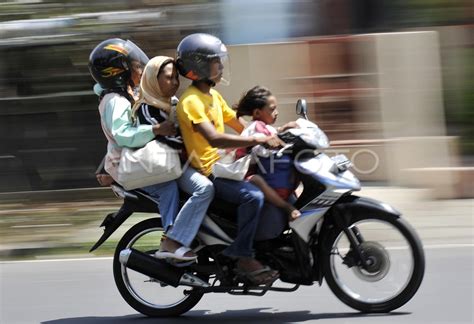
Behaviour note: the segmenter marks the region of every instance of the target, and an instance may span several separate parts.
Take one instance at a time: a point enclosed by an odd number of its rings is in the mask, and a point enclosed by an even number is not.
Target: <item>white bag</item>
[[[326,135],[316,124],[311,122],[308,120],[302,118],[298,118],[296,122],[300,128],[296,128],[288,130],[294,135],[298,136],[307,144],[312,147],[316,149],[324,149],[329,147],[329,141]]]
[[[251,160],[251,155],[247,155],[231,163],[216,162],[212,167],[212,174],[217,178],[224,178],[238,181],[242,181],[247,173]]]
[[[124,148],[122,150],[120,161],[117,172],[118,176],[117,182],[123,186],[127,190],[129,190],[174,180],[180,177],[182,173],[181,163],[179,157],[178,151],[159,141],[152,140],[143,147],[138,149]]]

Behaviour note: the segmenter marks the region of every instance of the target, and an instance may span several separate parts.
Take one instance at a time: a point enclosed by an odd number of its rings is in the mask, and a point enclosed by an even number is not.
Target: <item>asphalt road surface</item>
[[[0,307],[0,324],[30,323],[65,324],[120,323],[284,323],[473,323],[474,257],[474,244],[450,245],[426,245],[426,271],[424,280],[418,292],[411,301],[391,314],[375,315],[362,314],[349,308],[337,300],[325,284],[321,286],[302,287],[294,293],[283,293],[271,292],[262,297],[233,296],[225,294],[207,294],[194,309],[179,318],[169,319],[148,319],[137,313],[123,301],[114,284],[111,267],[112,259],[37,261],[0,263],[1,284]]]

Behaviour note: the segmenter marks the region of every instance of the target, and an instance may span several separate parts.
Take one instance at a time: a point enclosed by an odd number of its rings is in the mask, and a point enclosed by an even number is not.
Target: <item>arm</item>
[[[177,132],[175,124],[169,120],[167,120],[163,122],[155,125],[153,125],[153,132],[155,135],[170,136],[175,136]]]
[[[142,147],[154,138],[153,127],[150,125],[146,125],[134,126],[131,120],[131,106],[129,101],[123,97],[118,96],[113,98],[106,104],[104,117],[106,126],[110,131],[111,134],[119,146],[124,147]]]
[[[288,129],[295,128],[299,128],[299,125],[294,121],[293,121],[285,124],[284,125],[277,128],[277,132],[280,133],[286,131]]]
[[[264,123],[256,121],[255,123],[250,126],[244,131],[247,135],[251,135],[259,137],[263,137],[267,134],[273,134],[279,146],[283,147],[285,144],[277,135],[277,130],[273,128],[273,127],[269,125],[265,125]],[[253,155],[254,154],[257,156],[264,157],[268,157],[274,153],[272,149],[277,146],[270,147],[262,145],[257,145],[252,148]]]
[[[265,143],[272,145],[275,139],[274,137],[256,138],[222,133],[218,132],[206,114],[204,104],[199,100],[194,100],[191,98],[182,101],[181,103],[182,107],[178,107],[178,117],[181,124],[191,123],[194,130],[202,135],[208,142],[211,146],[219,148],[230,148],[245,147]],[[242,126],[237,125],[238,121],[234,112],[223,103],[223,115],[224,123],[234,120],[236,120],[230,123],[239,130]]]
[[[262,137],[258,138],[254,137],[247,137],[236,135],[222,133],[218,133],[210,122],[202,122],[194,125],[195,129],[208,141],[211,146],[221,148],[227,148],[246,147],[261,144],[267,144],[272,145],[274,138],[272,137]]]
[[[220,94],[218,94],[218,99],[220,100],[221,104],[224,122],[225,124],[234,130],[239,134],[243,131],[246,126],[247,128],[247,122],[242,117],[238,117],[236,116],[236,112],[228,106],[226,102]]]
[[[153,128],[152,128],[154,135],[159,136],[157,135],[164,136],[176,136],[176,126],[172,120],[170,115],[165,120],[158,124],[158,119],[162,121],[162,117],[157,119],[153,117],[148,106],[141,104],[139,108],[137,109],[135,119],[139,125],[153,125]]]
[[[228,126],[234,130],[239,134],[243,131],[246,126],[247,123],[246,122],[243,118],[234,118],[224,123]]]
[[[163,125],[164,123],[156,125],[142,125],[134,126],[131,120],[131,112],[130,103],[125,98],[117,97],[110,101],[107,105],[105,113],[106,126],[110,129],[112,135],[119,146],[124,147],[138,148],[144,146],[153,139],[157,135],[167,135],[169,131],[169,125]]]

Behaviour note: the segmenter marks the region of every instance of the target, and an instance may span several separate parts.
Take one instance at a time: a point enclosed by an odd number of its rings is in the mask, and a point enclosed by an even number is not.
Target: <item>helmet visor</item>
[[[230,67],[230,59],[227,53],[226,53],[216,55],[210,59],[209,72],[209,79],[213,81],[217,84],[228,85],[230,84],[230,78],[231,74]]]
[[[139,47],[129,40],[127,40],[124,46],[128,53],[129,60],[132,65],[140,68],[143,69],[147,63],[148,63],[149,59],[147,56]]]

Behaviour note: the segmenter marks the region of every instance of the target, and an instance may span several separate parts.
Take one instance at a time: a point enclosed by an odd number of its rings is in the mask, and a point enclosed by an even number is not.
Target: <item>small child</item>
[[[290,222],[301,216],[300,211],[287,201],[295,188],[294,174],[288,157],[283,156],[279,159],[270,157],[273,152],[260,145],[252,147],[252,153],[258,157],[258,163],[257,174],[253,174],[247,177],[247,180],[257,186],[264,194],[266,200],[278,207],[283,209],[288,213]],[[278,115],[276,99],[268,89],[260,86],[255,86],[243,95],[236,107],[238,117],[245,116],[252,116],[253,122],[248,125],[246,129],[242,132],[241,136],[270,136],[290,128],[298,127],[294,121],[276,129],[270,125],[276,121]],[[237,157],[247,154],[246,149],[239,149],[237,152]]]

